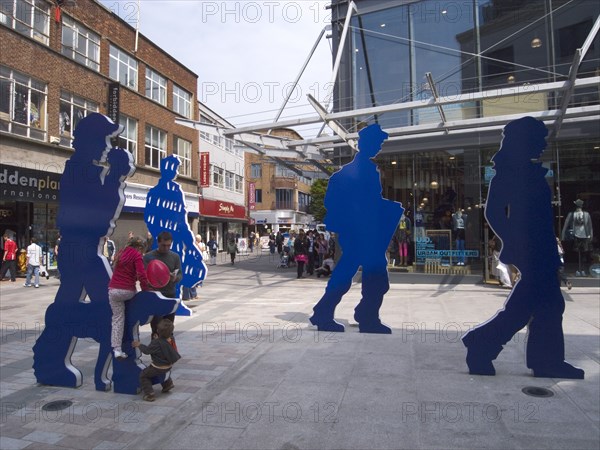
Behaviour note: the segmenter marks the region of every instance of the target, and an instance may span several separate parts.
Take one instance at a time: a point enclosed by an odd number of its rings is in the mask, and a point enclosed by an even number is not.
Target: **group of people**
[[[281,259],[281,265],[288,267],[295,264],[297,268],[297,278],[303,278],[305,273],[310,276],[314,274],[318,277],[323,276],[328,276],[334,268],[335,239],[332,235],[328,241],[323,234],[312,230],[305,231],[301,228],[298,233],[292,232],[286,242],[282,232],[278,232],[269,236],[269,246],[271,254],[274,254],[276,249]]]
[[[25,287],[32,287],[39,288],[39,280],[43,265],[43,252],[36,238],[30,238],[30,244],[25,251],[21,250],[23,252],[26,275]],[[15,283],[17,272],[18,247],[13,238],[9,233],[4,233],[3,240],[4,252],[2,258],[2,265],[0,269],[0,280],[4,279],[8,272],[10,272],[10,281]],[[49,276],[46,269],[45,275],[48,279]]]
[[[132,299],[137,291],[136,284],[139,280],[141,290],[158,290],[164,297],[176,298],[176,285],[182,279],[181,262],[179,255],[171,250],[171,246],[173,239],[170,232],[164,231],[157,236],[158,248],[146,253],[147,241],[141,237],[135,236],[130,237],[126,247],[116,254],[113,264],[113,272],[108,289],[109,302],[112,312],[111,344],[115,358],[121,360],[127,358],[127,354],[122,351],[122,346],[125,318],[125,302]],[[151,356],[151,364],[140,373],[140,382],[143,393],[143,400],[154,402],[155,398],[152,386],[152,378],[166,374],[175,362],[180,358],[173,335],[175,313],[162,317],[154,317],[151,322],[152,342],[147,346],[135,340],[131,345],[135,348],[139,348],[141,352]],[[152,260],[158,260],[165,264],[169,271],[169,281],[161,287],[152,286],[145,269]],[[170,376],[162,385],[162,393],[167,392],[175,387]]]

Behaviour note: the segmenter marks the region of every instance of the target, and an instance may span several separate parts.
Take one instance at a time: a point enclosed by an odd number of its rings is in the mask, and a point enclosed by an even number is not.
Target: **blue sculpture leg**
[[[70,357],[76,345],[77,338],[72,336],[70,325],[47,325],[33,347],[34,357],[33,369],[38,383],[47,385],[71,387],[78,387],[82,385],[82,375],[80,371],[70,364]],[[61,355],[62,359],[56,358],[56,355]]]
[[[335,309],[343,296],[350,288],[352,283],[352,279],[358,268],[355,262],[352,262],[351,255],[344,255],[332,273],[327,285],[324,295],[313,309],[314,313],[310,320],[311,323],[317,327],[319,331],[325,331],[344,332],[344,326],[334,320],[334,315]]]
[[[562,326],[562,317],[565,306],[558,280],[553,280],[547,284],[555,289],[548,289],[544,299],[545,303],[536,307],[532,318],[529,324],[529,330],[527,342],[527,366],[533,370],[534,376],[541,377],[578,379],[584,379],[584,371],[564,361],[564,336]]]
[[[520,288],[520,282],[514,288],[503,309],[487,322],[469,331],[462,339],[464,344],[468,348],[467,359],[470,374],[487,375],[496,375],[492,362],[498,355],[504,346],[512,337],[516,333],[528,324],[532,315],[532,308],[527,298],[520,298],[527,294],[527,289]]]
[[[385,293],[389,290],[389,279],[387,269],[385,265],[374,268],[363,267],[362,282],[362,299],[355,309],[354,319],[359,323],[359,331],[365,333],[370,333],[391,334],[391,329],[382,323],[379,317],[379,311],[382,304]]]

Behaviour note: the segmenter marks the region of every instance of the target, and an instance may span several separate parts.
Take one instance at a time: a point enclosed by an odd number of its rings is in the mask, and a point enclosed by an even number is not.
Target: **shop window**
[[[46,140],[46,132],[47,128],[46,119],[47,85],[32,78],[25,74],[15,71],[4,66],[0,66],[0,130],[19,135],[41,140]]]
[[[111,44],[109,54],[109,77],[134,90],[137,90],[138,68],[138,63],[135,59]]]
[[[178,155],[180,160],[181,164],[179,168],[179,174],[185,176],[191,176],[191,163],[192,143],[179,137],[175,137],[174,154]]]
[[[146,68],[145,91],[146,97],[151,99],[161,104],[166,106],[166,102],[167,80],[156,72],[149,68]]]
[[[159,169],[160,167],[160,160],[167,156],[166,143],[167,132],[151,126],[146,126],[145,135],[145,165],[151,167]]]
[[[98,104],[78,96],[62,91],[60,99],[59,126],[60,138],[60,145],[71,147],[71,142],[73,138],[73,132],[81,119],[93,112],[98,112]]]
[[[119,124],[123,127],[123,131],[117,138],[118,142],[118,146],[124,149],[129,151],[133,156],[134,162],[137,161],[137,143],[138,137],[137,135],[138,125],[136,120],[121,114],[119,116]]]
[[[1,3],[0,10],[0,23],[20,33],[46,45],[49,45],[49,29],[50,17],[49,19],[50,5],[44,0],[6,0]]]
[[[177,113],[187,118],[192,118],[192,110],[191,106],[192,102],[192,95],[177,85],[173,85],[173,110]]]
[[[100,55],[100,37],[86,27],[66,15],[63,16],[62,39],[62,54],[96,71],[99,71]]]

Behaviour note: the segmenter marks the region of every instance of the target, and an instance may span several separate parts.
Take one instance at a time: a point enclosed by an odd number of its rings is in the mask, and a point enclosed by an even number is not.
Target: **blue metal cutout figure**
[[[342,257],[332,273],[324,295],[314,308],[314,314],[309,320],[321,331],[344,332],[344,326],[334,320],[334,312],[342,297],[351,288],[352,278],[362,265],[362,298],[355,310],[354,318],[359,324],[359,332],[390,334],[392,329],[381,323],[379,312],[385,294],[389,289],[386,252],[390,241],[404,211],[402,204],[382,198],[382,188],[379,171],[372,159],[380,152],[382,143],[389,137],[376,123],[359,131],[358,152],[353,161],[331,176],[325,198],[326,216],[324,220],[328,230],[336,232],[343,252]],[[359,236],[368,236],[369,246],[358,245]]]
[[[162,159],[160,164],[161,176],[157,185],[148,192],[145,210],[145,220],[148,230],[154,238],[163,231],[169,231],[173,236],[172,250],[181,257],[183,277],[176,289],[176,297],[180,299],[181,286],[192,287],[202,283],[207,273],[207,267],[203,261],[201,253],[195,242],[195,238],[187,220],[187,213],[184,194],[179,184],[175,181],[180,163],[178,156],[172,155]],[[191,316],[191,311],[181,302],[176,315]],[[152,246],[156,249],[156,237]]]
[[[107,376],[112,354],[110,341],[112,312],[108,300],[108,285],[112,272],[110,266],[102,251],[103,237],[111,235],[124,203],[125,179],[133,174],[134,168],[132,156],[122,148],[111,148],[110,140],[118,135],[122,128],[104,115],[93,113],[82,119],[75,130],[74,153],[66,163],[60,183],[60,202],[57,222],[61,236],[59,267],[61,274],[61,283],[53,303],[47,307],[44,330],[34,345],[34,372],[38,382],[42,384],[75,387],[82,385],[82,373],[70,363],[78,338],[91,337],[100,344],[95,370],[95,385],[97,390],[109,390],[112,384]],[[135,314],[127,317],[126,339],[136,332],[137,325],[148,323],[154,314],[169,313],[176,309],[178,301],[165,299],[154,293],[145,292],[141,299],[137,296],[128,302],[128,310],[134,309]],[[121,379],[124,372],[130,371],[134,384],[115,383],[115,390],[135,394],[139,386],[138,378],[140,370],[132,357],[127,364],[114,360],[113,380]],[[131,342],[124,341],[124,351],[131,349]]]
[[[512,290],[503,308],[492,319],[468,332],[462,339],[468,350],[466,361],[471,374],[486,375],[496,375],[492,362],[515,333],[528,325],[527,354],[527,367],[532,369],[535,377],[584,379],[584,371],[564,361],[564,339],[562,327],[562,316],[565,306],[557,273],[560,263],[553,226],[553,216],[551,204],[551,192],[545,177],[547,169],[543,168],[539,160],[546,146],[547,130],[543,123],[531,117],[525,117],[509,123],[504,129],[501,147],[492,159],[496,173],[491,181],[485,211],[486,218],[494,232],[503,242],[500,259],[503,263],[516,265],[522,276]]]

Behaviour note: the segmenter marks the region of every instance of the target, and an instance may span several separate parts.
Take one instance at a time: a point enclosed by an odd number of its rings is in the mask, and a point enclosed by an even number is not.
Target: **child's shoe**
[[[162,384],[162,393],[166,393],[168,392],[174,388],[174,384],[171,378],[170,378]]]
[[[123,360],[127,358],[127,354],[122,351],[122,350],[118,348],[114,348],[113,351],[114,357],[118,360]]]
[[[155,401],[155,397],[154,393],[150,394],[145,394],[143,397],[143,399],[144,401],[153,402]]]

